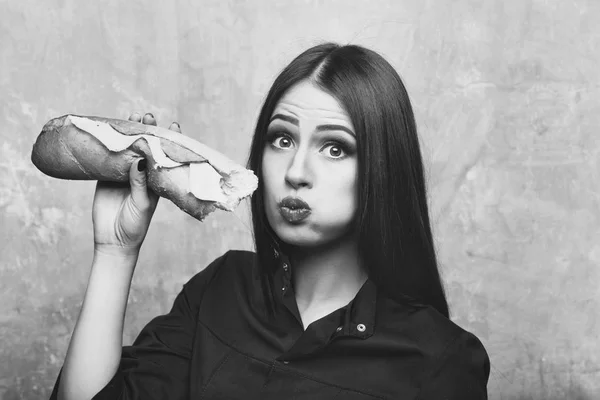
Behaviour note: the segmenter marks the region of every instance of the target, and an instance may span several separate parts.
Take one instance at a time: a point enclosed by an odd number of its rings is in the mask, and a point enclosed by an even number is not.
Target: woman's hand
[[[147,232],[153,215],[160,197],[146,187],[146,160],[141,158],[132,163],[129,175],[129,184],[98,181],[94,197],[92,217],[94,228],[94,252],[117,256],[137,256]],[[128,117],[130,121],[140,122],[150,125],[156,125],[156,121],[153,115],[147,112],[142,119],[137,112]],[[174,122],[169,129],[174,131],[181,132],[178,124]]]

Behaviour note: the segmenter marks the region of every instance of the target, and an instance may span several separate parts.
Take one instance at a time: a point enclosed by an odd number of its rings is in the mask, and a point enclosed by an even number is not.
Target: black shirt
[[[276,292],[276,317],[270,319],[267,314],[256,265],[256,254],[244,251],[230,251],[213,262],[184,285],[168,314],[157,317],[144,327],[132,346],[123,347],[119,371],[93,399],[228,399],[295,399],[299,400],[342,399],[449,399],[472,400],[487,399],[486,387],[490,368],[488,355],[479,340],[428,306],[394,301],[381,294],[369,279],[349,304],[314,322],[304,331],[291,282],[291,267],[285,257],[281,258],[281,267],[273,279],[282,286]],[[59,376],[50,399],[56,399]]]

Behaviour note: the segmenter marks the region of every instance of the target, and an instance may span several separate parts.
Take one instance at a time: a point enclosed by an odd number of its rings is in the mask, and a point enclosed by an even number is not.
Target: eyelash
[[[340,160],[345,158],[352,154],[350,150],[350,146],[341,141],[337,140],[330,140],[324,144],[323,148],[329,147],[329,146],[338,148],[342,151],[343,155],[339,157],[330,157],[333,159]],[[270,145],[276,149],[282,149],[274,145],[274,142],[278,139],[285,138],[292,141],[288,134],[281,132],[268,132],[264,140]]]

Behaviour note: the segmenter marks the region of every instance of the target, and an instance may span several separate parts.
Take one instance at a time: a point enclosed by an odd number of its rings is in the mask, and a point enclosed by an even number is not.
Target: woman
[[[65,399],[181,399],[485,399],[490,360],[479,339],[448,320],[448,307],[440,280],[430,226],[422,162],[413,114],[407,93],[396,71],[378,54],[362,47],[325,44],[310,48],[290,63],[275,80],[259,115],[250,153],[249,167],[259,175],[259,186],[251,200],[256,252],[228,251],[187,282],[167,315],[157,317],[144,328],[132,346],[121,347],[124,314],[129,287],[139,252],[158,199],[145,189],[145,160],[133,164],[130,174],[130,189],[98,182],[93,211],[95,250],[89,284],[63,367],[51,398]],[[154,118],[147,113],[141,122],[155,124]]]

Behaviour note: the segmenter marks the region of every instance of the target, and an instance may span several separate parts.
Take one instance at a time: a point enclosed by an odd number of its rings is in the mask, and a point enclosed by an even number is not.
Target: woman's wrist
[[[101,244],[94,244],[94,259],[106,259],[114,261],[122,261],[127,263],[133,261],[135,262],[139,256],[140,246],[124,246]]]

